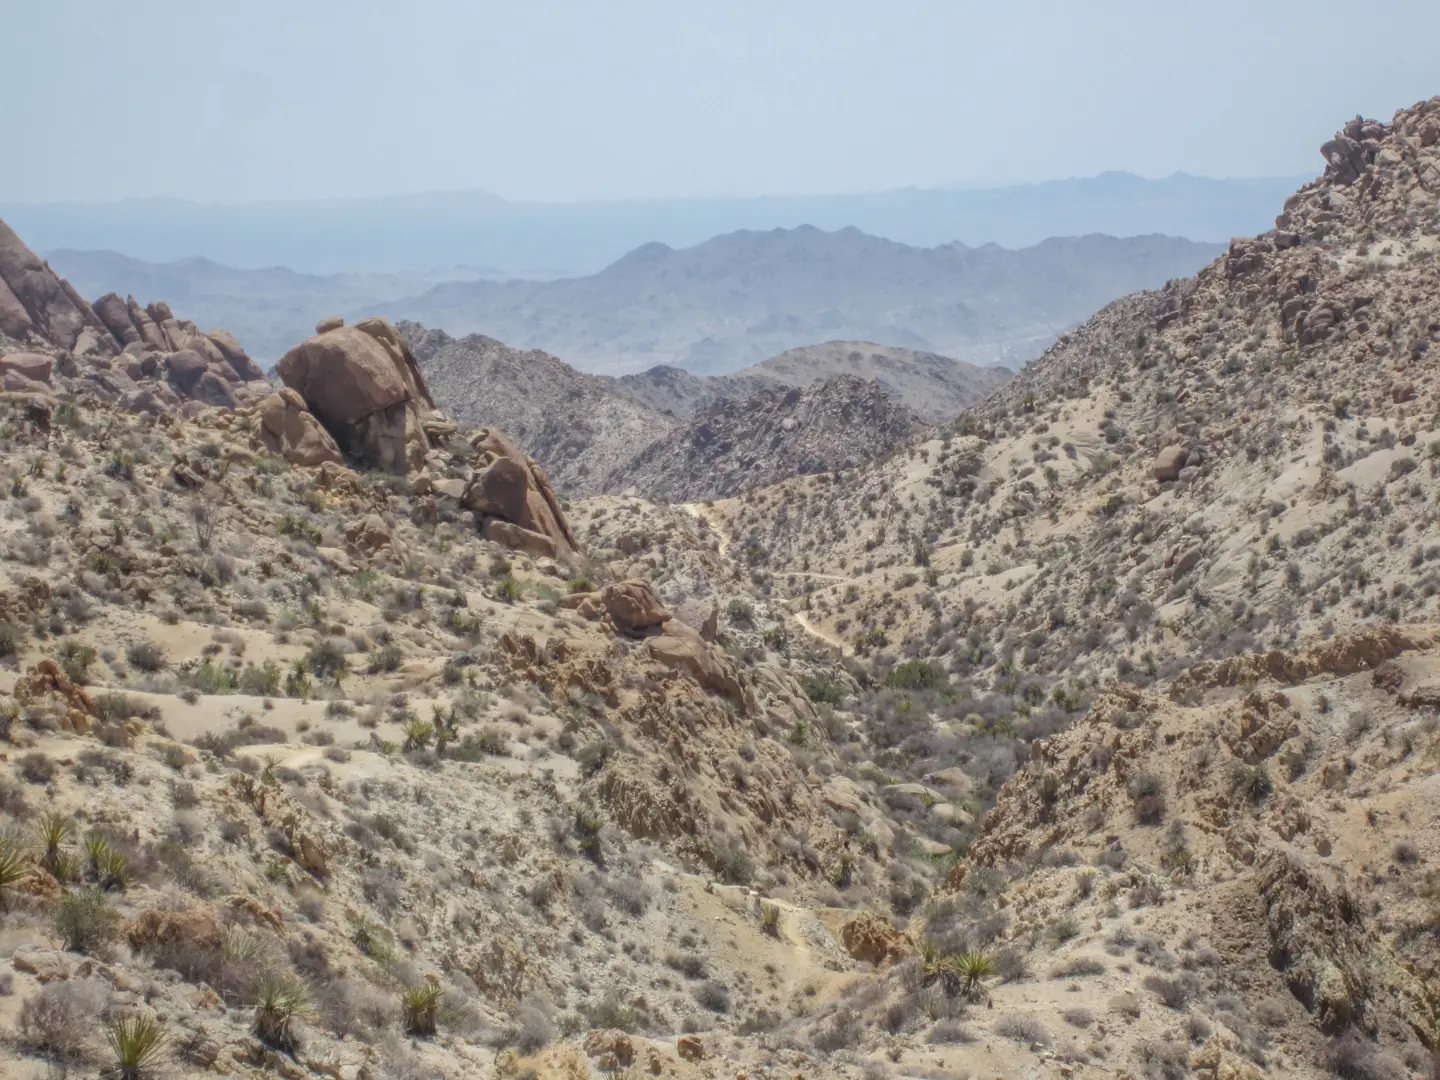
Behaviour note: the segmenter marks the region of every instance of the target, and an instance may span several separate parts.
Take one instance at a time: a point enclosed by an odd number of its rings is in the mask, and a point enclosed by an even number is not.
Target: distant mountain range
[[[558,280],[486,280],[487,271],[466,268],[433,274],[305,275],[281,268],[245,272],[199,258],[158,265],[111,253],[64,250],[49,253],[52,265],[86,295],[170,296],[203,325],[228,327],[258,359],[272,363],[327,315],[355,318],[376,314],[417,321],[457,336],[477,333],[557,355],[581,370],[619,375],[666,364],[700,374],[727,374],[797,347],[832,340],[857,340],[1017,369],[1088,313],[1118,296],[1192,274],[1222,251],[1222,246],[1162,236],[1060,238],[1016,251],[997,246],[916,248],[868,235],[852,227],[830,233],[807,225],[798,229],[731,233],[679,251],[658,243],[642,245],[596,275]],[[469,280],[434,281],[447,273],[463,274]]]
[[[205,205],[170,198],[106,203],[0,204],[0,212],[38,251],[108,249],[156,263],[203,255],[226,265],[247,268],[281,266],[316,274],[419,270],[460,265],[501,267],[510,276],[559,276],[592,274],[648,241],[686,248],[722,233],[813,225],[830,231],[849,226],[911,246],[931,247],[951,242],[1026,247],[1054,236],[1163,234],[1217,242],[1271,228],[1276,207],[1298,186],[1297,177],[1221,180],[1178,174],[1153,181],[1118,171],[1093,177],[987,188],[908,189],[866,194],[737,198],[675,198],[563,204],[516,203],[482,191],[309,201]]]
[[[990,245],[974,249],[958,243],[932,248],[915,248],[846,228],[832,233],[808,226],[797,229],[731,233],[679,251],[658,243],[643,245],[594,276],[550,281],[474,282],[442,284],[414,298],[377,305],[377,313],[415,320],[458,336],[478,331],[521,347],[543,349],[586,371],[622,374],[665,364],[702,374],[727,374],[796,347],[829,340],[858,340],[935,353],[981,365],[1002,364],[1016,369],[1038,354],[1067,328],[1118,296],[1193,274],[1223,251],[1223,246],[1163,236],[1116,238],[1101,235],[1054,239],[1017,251]]]

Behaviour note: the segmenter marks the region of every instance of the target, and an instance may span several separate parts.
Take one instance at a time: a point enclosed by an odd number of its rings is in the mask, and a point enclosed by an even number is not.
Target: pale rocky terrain
[[[0,271],[29,266],[8,317],[26,316],[24,376],[0,403],[0,1073],[22,1077],[92,1074],[116,1063],[106,1039],[138,1023],[164,1037],[158,1058],[131,1076],[573,1079],[624,1074],[695,1078],[1429,1078],[1440,1074],[1440,583],[1432,571],[1440,437],[1432,343],[1440,340],[1440,97],[1378,123],[1357,121],[1326,147],[1327,175],[1292,198],[1271,234],[1240,241],[1196,279],[1111,305],[936,438],[921,430],[890,459],[788,480],[733,499],[664,503],[621,494],[572,499],[497,428],[470,429],[437,409],[415,349],[383,319],[321,327],[279,364],[287,389],[242,401],[129,412],[96,373],[105,348],[77,357],[59,288],[12,246]]]

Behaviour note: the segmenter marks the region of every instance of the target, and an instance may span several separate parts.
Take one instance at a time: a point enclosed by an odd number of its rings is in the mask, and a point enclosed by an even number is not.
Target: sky
[[[484,189],[517,201],[832,193],[1055,179],[1122,169],[1155,178],[1179,171],[1217,177],[1314,174],[1321,166],[1318,145],[1355,113],[1382,117],[1440,91],[1440,4],[1430,0],[1207,0],[1203,3],[1015,0],[508,0],[250,0],[236,4],[199,0],[0,0],[7,83],[26,90],[0,116],[0,202],[175,197],[221,203]]]

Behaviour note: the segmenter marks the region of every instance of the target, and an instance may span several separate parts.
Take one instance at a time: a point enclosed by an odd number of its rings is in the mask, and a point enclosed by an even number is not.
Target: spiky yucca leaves
[[[106,1038],[115,1058],[115,1065],[106,1074],[116,1080],[143,1080],[153,1074],[152,1069],[161,1059],[165,1042],[165,1036],[158,1022],[151,1018],[137,1015],[114,1020],[107,1025]]]
[[[407,988],[399,994],[405,1032],[414,1036],[430,1036],[435,1035],[438,1027],[439,1004],[443,992],[438,982],[427,982]]]
[[[309,1006],[309,994],[303,984],[293,979],[266,977],[260,984],[256,994],[255,1013],[252,1026],[253,1034],[263,1043],[286,1053],[292,1053],[299,1047],[294,1027],[294,1021],[304,1016]]]
[[[777,939],[780,935],[780,908],[774,904],[762,904],[760,910],[760,923],[762,931]]]
[[[995,967],[989,955],[980,951],[966,951],[950,958],[952,968],[960,983],[960,992],[970,1000],[977,1001],[985,998],[984,980],[995,974]]]
[[[31,876],[31,867],[22,845],[16,837],[7,833],[0,833],[0,910],[4,910],[7,903],[8,895]]]
[[[405,737],[403,749],[407,752],[422,749],[426,746],[434,733],[434,726],[430,723],[417,718],[409,721],[404,725],[403,732]]]
[[[74,827],[72,822],[57,813],[51,812],[43,816],[37,826],[37,837],[41,846],[41,864],[56,877],[61,878],[56,869],[60,866],[62,852],[74,834]]]

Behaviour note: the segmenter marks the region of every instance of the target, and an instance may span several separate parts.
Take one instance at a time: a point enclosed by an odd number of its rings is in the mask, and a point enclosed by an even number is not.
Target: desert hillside
[[[463,423],[501,427],[544,467],[559,487],[574,496],[629,491],[677,503],[729,495],[790,477],[857,465],[886,456],[922,431],[925,422],[948,418],[1010,376],[1004,369],[979,368],[937,356],[866,344],[837,342],[796,350],[731,376],[698,376],[670,366],[618,378],[585,374],[546,352],[518,350],[480,334],[459,338],[403,320],[397,329],[413,349],[440,406]]]
[[[680,416],[626,471],[632,492],[573,495],[506,431],[442,409],[430,336],[377,318],[326,322],[284,354],[269,384],[231,336],[119,295],[88,301],[6,227],[0,237],[0,1075],[493,1080],[960,1077],[1423,1080],[1440,1074],[1440,553],[1433,508],[1440,484],[1440,97],[1379,121],[1353,120],[1324,149],[1326,174],[1288,199],[1270,233],[1238,240],[1196,277],[1108,304],[977,406],[935,431],[874,383],[846,373]],[[472,363],[537,395],[596,394],[558,361],[467,338]],[[586,437],[621,444],[621,405]]]

